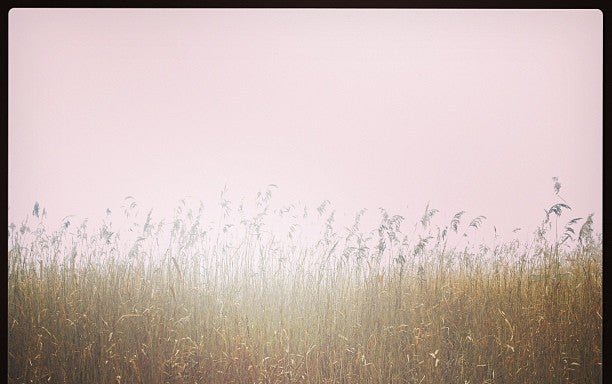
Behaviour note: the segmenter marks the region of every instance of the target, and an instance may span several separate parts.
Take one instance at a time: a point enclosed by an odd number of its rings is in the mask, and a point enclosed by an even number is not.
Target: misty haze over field
[[[47,211],[49,222],[58,223],[70,213],[91,219],[104,217],[107,208],[117,212],[126,196],[134,196],[141,207],[154,208],[158,217],[170,217],[180,199],[189,196],[204,202],[209,210],[217,206],[220,193],[227,184],[229,200],[251,199],[269,184],[279,185],[274,198],[283,204],[307,205],[313,209],[327,199],[349,222],[362,207],[375,216],[380,207],[416,222],[428,203],[448,218],[460,211],[487,216],[486,225],[509,237],[517,226],[531,234],[542,219],[542,212],[556,202],[550,178],[558,177],[563,186],[562,195],[572,208],[570,219],[594,213],[595,228],[601,228],[602,183],[602,14],[595,10],[442,10],[192,9],[12,9],[9,22],[9,221],[22,222],[37,200]]]

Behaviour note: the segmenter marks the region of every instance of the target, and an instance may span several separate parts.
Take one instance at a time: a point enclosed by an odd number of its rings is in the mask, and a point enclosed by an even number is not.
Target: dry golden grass
[[[65,229],[49,235],[42,226],[35,230],[9,230],[9,383],[462,383],[597,383],[602,381],[602,296],[601,245],[593,242],[564,251],[544,240],[529,248],[514,243],[497,246],[489,260],[482,253],[453,248],[440,241],[422,249],[390,239],[385,252],[370,248],[357,261],[346,238],[329,236],[318,244],[303,248],[257,235],[256,227],[245,225],[239,238],[213,237],[193,228],[197,218],[176,220],[171,245],[165,250],[157,245],[155,234],[143,227],[143,237],[134,247],[122,248],[118,239],[101,231],[89,235],[84,227],[72,238]],[[384,253],[391,256],[408,255],[393,262],[391,272],[381,273]],[[317,261],[308,265],[304,259]]]

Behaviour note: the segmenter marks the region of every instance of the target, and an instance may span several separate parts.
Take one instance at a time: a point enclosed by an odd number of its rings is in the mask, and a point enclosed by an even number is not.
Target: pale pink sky
[[[142,205],[154,207],[165,216],[182,196],[192,196],[216,204],[225,183],[234,197],[252,197],[269,183],[277,183],[279,199],[314,206],[325,199],[352,214],[362,207],[414,213],[406,221],[415,222],[428,202],[448,217],[461,210],[486,215],[500,231],[538,223],[554,199],[552,176],[558,176],[563,186],[561,194],[573,209],[567,220],[594,212],[598,227],[602,218],[602,13],[596,10],[347,10],[82,9],[12,9],[9,18],[9,221],[21,222],[37,200],[48,210],[48,219],[58,221],[67,214],[100,217],[107,207],[118,207],[129,194]]]

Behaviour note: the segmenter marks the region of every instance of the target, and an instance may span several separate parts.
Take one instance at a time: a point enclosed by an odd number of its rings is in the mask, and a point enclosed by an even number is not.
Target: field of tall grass
[[[352,227],[336,228],[329,203],[325,202],[311,213],[291,206],[272,210],[270,189],[258,195],[253,215],[223,200],[224,213],[214,224],[206,225],[206,210],[181,202],[173,219],[166,223],[135,214],[139,208],[133,198],[126,199],[123,215],[131,221],[130,228],[119,231],[113,225],[111,212],[98,226],[65,218],[57,230],[50,231],[38,203],[26,222],[8,228],[9,383],[484,383],[597,383],[602,381],[602,239],[592,232],[592,217],[564,219],[570,207],[563,203],[552,205],[531,240],[473,244],[463,241],[478,230],[486,218],[459,212],[445,226],[434,226],[430,220],[438,211],[427,207],[414,226],[406,226],[403,217],[380,210],[378,227],[362,231],[359,212]],[[289,219],[283,231],[266,224],[266,217],[303,218],[309,215],[320,219],[319,238],[312,241],[300,236],[300,226]]]

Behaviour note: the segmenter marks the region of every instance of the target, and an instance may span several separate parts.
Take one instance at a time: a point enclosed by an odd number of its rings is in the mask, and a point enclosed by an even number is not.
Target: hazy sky
[[[284,201],[314,205],[325,199],[351,214],[363,207],[415,214],[406,220],[413,223],[428,202],[448,217],[461,210],[485,215],[500,231],[538,223],[554,199],[552,176],[559,176],[562,196],[573,209],[567,220],[594,212],[598,228],[602,218],[602,13],[595,10],[359,10],[68,9],[12,9],[9,18],[9,221],[22,221],[37,200],[47,209],[49,220],[59,221],[64,215],[102,216],[107,207],[118,207],[129,194],[144,206],[154,207],[163,215],[169,213],[181,197],[192,196],[216,204],[225,183],[233,197],[252,197],[269,183],[279,185],[277,196]]]

